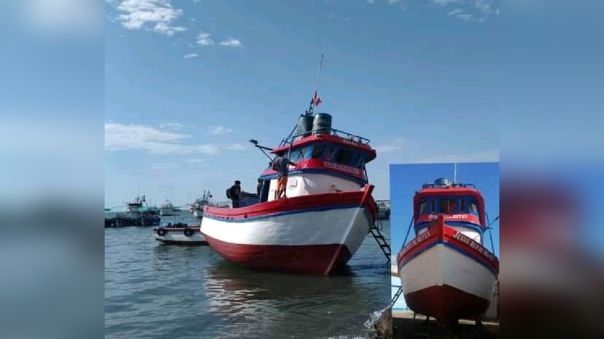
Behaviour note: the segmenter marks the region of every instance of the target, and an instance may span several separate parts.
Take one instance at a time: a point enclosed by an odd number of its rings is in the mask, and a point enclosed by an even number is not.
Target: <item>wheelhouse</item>
[[[439,215],[443,215],[447,225],[456,229],[472,239],[482,243],[483,239],[483,234],[487,227],[484,201],[481,192],[472,185],[468,184],[450,183],[445,179],[437,179],[434,184],[425,184],[420,191],[416,192],[414,199],[414,227],[417,235],[424,232],[427,228]]]
[[[312,130],[297,125],[297,134],[292,133],[289,137],[283,140],[280,145],[272,150],[273,154],[287,157],[297,165],[290,165],[286,193],[288,197],[329,192],[354,191],[359,190],[367,184],[368,180],[365,165],[376,157],[376,151],[369,146],[369,140],[356,135],[331,128],[331,117],[324,113],[314,114],[314,121]],[[259,177],[259,190],[260,202],[271,201],[274,197],[274,192],[277,186],[276,180],[277,176],[276,172],[269,167]],[[321,128],[315,128],[316,121],[325,117],[329,116],[329,125]]]

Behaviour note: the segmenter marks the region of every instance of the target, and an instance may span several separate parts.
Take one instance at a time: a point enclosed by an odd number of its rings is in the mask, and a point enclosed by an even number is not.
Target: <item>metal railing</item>
[[[370,139],[351,133],[333,128],[331,128],[328,133],[321,133],[323,134],[327,134],[336,136],[344,138],[353,141],[363,144],[370,144]],[[281,146],[293,143],[294,140],[299,137],[304,137],[312,134],[312,130],[307,132],[293,135],[293,130],[289,136],[281,141],[280,146]]]

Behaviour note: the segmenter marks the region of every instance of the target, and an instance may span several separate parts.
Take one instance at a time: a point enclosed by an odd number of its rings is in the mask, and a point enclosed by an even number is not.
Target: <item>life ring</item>
[[[157,232],[158,236],[162,236],[162,237],[166,235],[167,231],[165,228],[161,227],[157,230]]]
[[[187,228],[184,229],[184,235],[187,237],[191,237],[193,234],[194,233],[192,229],[187,227]]]

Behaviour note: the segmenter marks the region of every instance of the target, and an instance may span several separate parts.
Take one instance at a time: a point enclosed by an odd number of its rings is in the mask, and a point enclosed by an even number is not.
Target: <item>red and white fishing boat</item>
[[[209,206],[205,208],[201,229],[211,247],[229,261],[253,268],[313,274],[327,275],[346,264],[358,249],[376,219],[377,207],[372,195],[373,186],[369,185],[364,164],[376,158],[376,151],[369,146],[368,139],[331,128],[331,115],[324,113],[312,113],[312,104],[310,109],[301,116],[297,126],[279,146],[273,149],[257,145],[256,140],[249,140],[261,150],[270,150],[273,154],[286,156],[297,165],[290,165],[286,191],[287,198],[275,199],[277,184],[276,172],[269,167],[259,177],[259,198],[256,204],[239,208],[222,208]]]
[[[488,226],[486,220],[485,205],[482,193],[472,185],[450,183],[443,178],[435,180],[435,184],[424,185],[414,196],[414,217],[413,221],[416,237],[404,246],[397,256],[398,269],[406,302],[409,308],[418,313],[434,317],[443,325],[455,324],[458,319],[478,316],[484,313],[489,306],[498,277],[499,267],[498,259],[483,246],[483,235]]]
[[[154,229],[155,239],[160,242],[165,244],[182,245],[206,245],[208,244],[204,236],[200,231],[200,226],[192,226],[182,223],[177,223],[175,224],[170,224],[160,227]]]

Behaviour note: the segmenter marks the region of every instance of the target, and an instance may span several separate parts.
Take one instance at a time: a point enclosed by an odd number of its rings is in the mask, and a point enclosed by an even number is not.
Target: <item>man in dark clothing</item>
[[[287,158],[283,156],[277,156],[272,162],[272,167],[277,173],[277,189],[275,192],[275,199],[281,199],[281,197],[286,198],[286,189],[288,177],[289,165],[297,165],[296,163],[292,162]]]
[[[229,190],[229,199],[231,199],[233,208],[239,208],[240,204],[240,196],[241,192],[240,181],[236,180]]]

